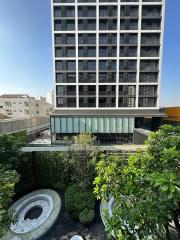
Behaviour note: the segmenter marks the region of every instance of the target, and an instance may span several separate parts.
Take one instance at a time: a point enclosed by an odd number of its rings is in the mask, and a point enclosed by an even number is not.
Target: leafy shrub
[[[71,184],[67,189],[65,193],[65,206],[70,213],[71,213],[73,217],[80,220],[81,223],[80,217],[80,213],[82,213],[86,209],[88,209],[88,211],[93,210],[95,206],[95,199],[93,193],[89,190],[82,191],[76,184]],[[88,219],[88,223],[92,222],[89,220]],[[95,218],[93,216],[92,220]],[[82,218],[83,220],[83,217]]]
[[[19,180],[19,176],[16,171],[12,170],[7,170],[3,169],[2,165],[0,165],[0,240],[7,230],[8,230],[13,219],[13,216],[9,216],[8,212],[9,204],[10,204],[15,193],[14,190],[15,185]]]
[[[46,152],[44,153],[36,153],[35,166],[35,171],[37,184],[41,187],[50,187],[62,190],[65,190],[68,185],[69,179],[69,168],[64,155],[63,153],[53,152]]]
[[[81,223],[86,225],[92,222],[95,216],[95,211],[91,209],[92,210],[90,210],[86,208],[79,214],[79,220]]]
[[[65,206],[67,210],[71,213],[74,218],[78,218],[78,211],[77,211],[75,206],[73,205],[75,204],[74,199],[75,194],[78,192],[78,186],[74,184],[75,185],[70,185],[67,189],[65,193]]]

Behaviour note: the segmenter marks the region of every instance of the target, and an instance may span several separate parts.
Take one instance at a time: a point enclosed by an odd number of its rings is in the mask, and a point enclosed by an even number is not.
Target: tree
[[[107,215],[107,230],[111,233],[113,231],[117,239],[128,239],[126,240],[140,239],[144,240],[151,236],[151,239],[156,240],[172,239],[171,231],[175,228],[177,235],[177,239],[180,239],[180,227],[178,219],[178,215],[180,215],[180,141],[180,127],[176,127],[165,125],[157,132],[151,133],[146,144],[147,144],[147,151],[137,153],[129,157],[128,162],[120,158],[121,157],[112,156],[106,159],[103,157],[97,165],[97,169],[98,175],[95,180],[95,189],[94,191],[98,198],[107,200],[110,196],[114,196],[115,200],[115,204],[113,208],[113,213],[111,217]]]
[[[71,167],[71,180],[75,183],[79,185],[79,187],[83,188],[87,188],[92,187],[93,183],[93,180],[95,176],[96,171],[95,170],[95,164],[97,160],[99,154],[99,150],[97,146],[95,146],[95,142],[96,138],[90,134],[86,133],[80,133],[82,134],[73,137],[73,140],[74,144],[70,146],[69,145],[69,150],[67,153],[67,158],[70,163]]]
[[[16,171],[10,170],[4,170],[1,165],[0,168],[0,237],[5,234],[5,233],[8,229],[13,219],[12,218],[12,214],[11,216],[8,212],[9,205],[11,202],[12,198],[14,194],[14,189],[15,185],[19,180],[19,176]]]
[[[18,163],[19,163],[21,158],[23,158],[25,154],[24,154],[20,152],[20,148],[26,144],[25,139],[26,138],[22,136],[22,134],[15,135],[11,134],[7,135],[8,134],[2,134],[4,135],[0,135],[0,164],[3,164],[4,168],[10,169],[14,168],[13,169],[17,168]]]

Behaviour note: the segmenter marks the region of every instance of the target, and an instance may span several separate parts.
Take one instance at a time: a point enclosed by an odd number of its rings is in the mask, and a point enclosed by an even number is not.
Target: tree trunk
[[[169,225],[165,225],[166,234],[166,238],[167,240],[171,240],[171,238],[168,226]]]
[[[180,226],[179,222],[178,217],[180,213],[180,210],[179,209],[175,211],[174,216],[174,220],[173,218],[175,225],[178,235],[178,239],[180,239]]]

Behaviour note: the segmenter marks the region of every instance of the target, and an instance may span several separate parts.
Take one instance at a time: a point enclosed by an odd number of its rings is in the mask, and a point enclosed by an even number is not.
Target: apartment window
[[[66,44],[72,44],[70,45],[75,44],[75,35],[73,34],[67,34],[66,37]]]
[[[80,19],[78,22],[78,29],[82,31],[85,30],[83,31],[92,30],[96,30],[96,20],[94,19]]]
[[[105,82],[109,83],[113,83],[116,82],[116,73],[106,72],[108,73],[99,73],[99,82],[102,83],[107,83]]]
[[[30,105],[26,102],[24,102],[24,106],[27,107]]]
[[[79,61],[79,70],[82,71],[80,70],[84,71],[85,70],[96,71],[96,61]]]
[[[107,70],[116,71],[116,61],[114,60],[101,60],[103,61],[99,61],[99,71],[106,71]]]
[[[86,73],[79,73],[79,82],[82,83],[95,83],[96,81],[96,73],[88,73],[84,72]]]
[[[69,57],[75,57],[76,53],[75,55],[75,48],[74,47],[72,48],[66,48],[66,56]]]
[[[5,102],[5,106],[10,107],[11,107],[11,102]]]

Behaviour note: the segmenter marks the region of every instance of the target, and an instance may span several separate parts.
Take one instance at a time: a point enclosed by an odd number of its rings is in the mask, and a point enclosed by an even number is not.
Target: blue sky
[[[52,72],[51,43],[51,23],[50,0],[0,0],[0,94],[7,93],[26,93],[35,96],[44,95],[53,88]],[[164,43],[163,66],[163,71],[161,85],[161,106],[169,106],[180,105],[180,25],[180,0],[166,0],[166,9],[165,32]]]

